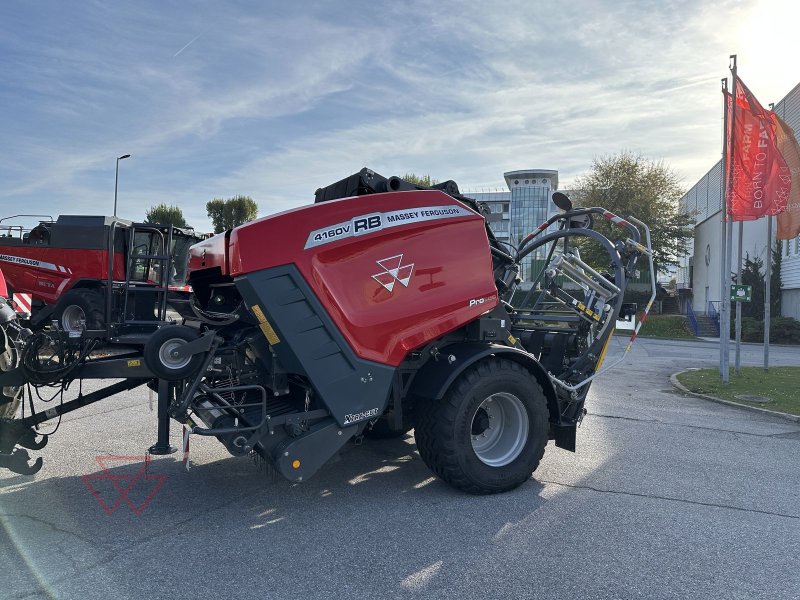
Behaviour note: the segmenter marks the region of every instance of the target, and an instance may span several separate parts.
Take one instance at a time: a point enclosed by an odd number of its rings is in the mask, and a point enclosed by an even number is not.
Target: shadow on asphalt
[[[360,545],[370,552],[396,552],[415,565],[409,572],[407,589],[414,589],[416,572],[449,559],[441,544],[458,539],[458,553],[480,559],[497,538],[528,517],[547,501],[539,495],[544,486],[533,479],[510,493],[483,497],[466,495],[435,478],[416,454],[412,436],[399,440],[371,441],[345,448],[342,458],[326,465],[307,483],[293,484],[276,475],[269,475],[251,459],[232,457],[194,466],[187,472],[175,456],[153,458],[145,472],[142,457],[124,460],[104,459],[83,475],[38,480],[20,477],[4,478],[0,507],[2,515],[37,520],[54,531],[60,531],[84,542],[70,543],[74,553],[89,563],[122,546],[128,552],[169,542],[171,556],[213,546],[239,547],[237,569],[273,561],[271,569],[287,569],[285,576],[306,564],[347,562],[348,548]],[[18,547],[36,544],[35,535],[22,526],[11,534]],[[288,547],[292,549],[292,565],[281,561]],[[261,550],[253,556],[246,551],[250,543]],[[413,541],[414,553],[409,555],[408,541]]]

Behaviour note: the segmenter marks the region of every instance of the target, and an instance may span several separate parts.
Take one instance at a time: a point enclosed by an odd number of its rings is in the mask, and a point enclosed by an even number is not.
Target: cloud
[[[19,204],[36,204],[54,212],[106,212],[113,201],[113,157],[126,152],[134,156],[121,167],[120,193],[129,217],[142,218],[147,207],[162,202],[181,204],[190,222],[207,229],[206,200],[246,193],[261,202],[263,214],[313,200],[314,190],[368,166],[386,175],[414,172],[455,180],[463,187],[504,187],[502,172],[525,167],[558,168],[562,187],[586,170],[594,157],[627,149],[668,162],[691,184],[718,159],[721,123],[720,78],[725,76],[730,44],[750,43],[747,29],[734,41],[721,34],[764,8],[759,4],[696,2],[503,2],[438,2],[421,0],[403,4],[366,2],[330,3],[199,6],[189,14],[182,7],[159,3],[32,7],[0,8],[0,55],[6,57],[0,82],[1,122],[8,157],[0,163],[0,212],[7,213]],[[747,83],[787,92],[797,81],[772,69],[768,83],[753,64]]]

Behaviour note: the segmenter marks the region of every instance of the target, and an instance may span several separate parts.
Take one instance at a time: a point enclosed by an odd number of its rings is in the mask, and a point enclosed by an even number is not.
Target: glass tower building
[[[488,219],[490,227],[499,241],[508,243],[515,247],[542,223],[559,211],[551,201],[552,192],[558,189],[558,170],[526,169],[503,173],[509,191],[481,192],[466,192],[465,195],[487,204],[492,214]],[[543,247],[524,259],[522,265],[522,281],[531,281],[545,260],[548,247]],[[556,229],[552,225],[548,232]]]

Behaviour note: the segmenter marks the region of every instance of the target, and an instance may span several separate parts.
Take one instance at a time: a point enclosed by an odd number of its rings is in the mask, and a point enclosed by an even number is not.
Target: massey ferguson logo
[[[378,260],[375,262],[384,270],[371,276],[385,289],[391,293],[397,282],[407,288],[414,268],[414,263],[403,265],[403,254],[398,255]]]

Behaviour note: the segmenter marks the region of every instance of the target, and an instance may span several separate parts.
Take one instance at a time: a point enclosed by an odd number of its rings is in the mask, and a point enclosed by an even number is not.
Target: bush
[[[775,317],[771,318],[770,329],[770,343],[800,344],[800,321],[787,317]],[[742,333],[741,338],[743,342],[763,342],[764,334],[764,321],[749,317],[742,317]],[[735,339],[735,317],[731,318],[731,338]]]

